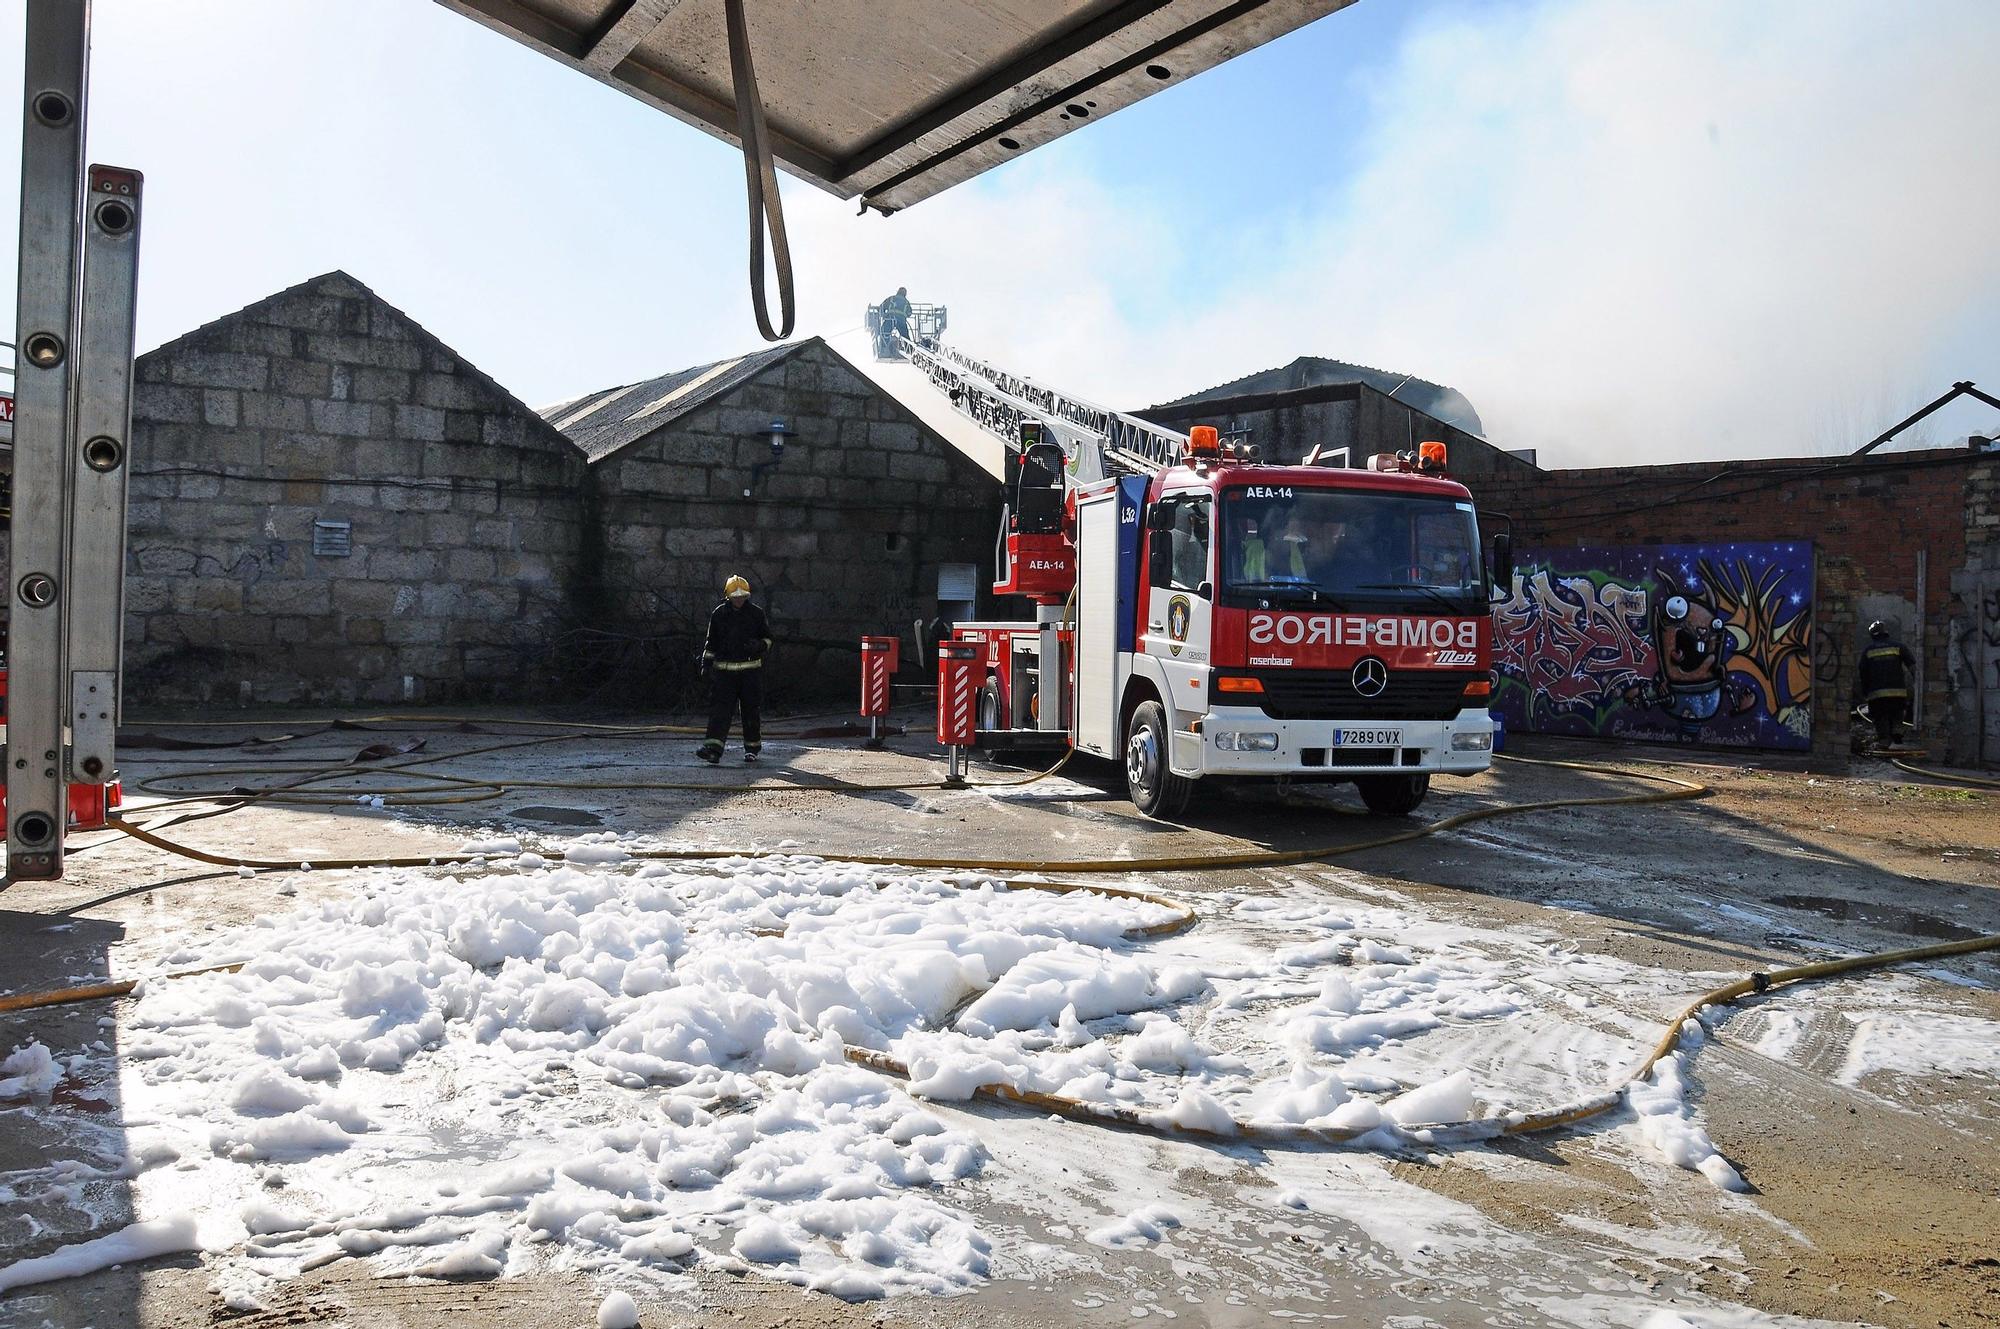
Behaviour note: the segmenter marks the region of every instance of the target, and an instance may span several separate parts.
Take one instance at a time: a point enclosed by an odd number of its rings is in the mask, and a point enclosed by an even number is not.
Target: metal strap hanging
[[[724,0],[724,5],[739,132],[746,172],[750,234],[750,284],[755,318],[764,340],[777,342],[791,335],[795,322],[793,271],[763,104],[756,82],[742,0]],[[768,226],[777,281],[781,320],[775,331],[771,322],[765,284],[765,231]]]

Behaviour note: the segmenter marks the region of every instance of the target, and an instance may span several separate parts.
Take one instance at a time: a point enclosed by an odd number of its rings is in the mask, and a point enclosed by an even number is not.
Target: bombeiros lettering
[[[1250,615],[1249,640],[1252,645],[1308,645],[1366,647],[1406,647],[1466,651],[1476,650],[1478,639],[1477,619],[1411,618],[1388,615],[1309,615],[1260,612]]]

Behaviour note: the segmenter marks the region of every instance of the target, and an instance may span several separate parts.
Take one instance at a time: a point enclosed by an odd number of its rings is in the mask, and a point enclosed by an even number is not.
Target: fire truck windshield
[[[1487,612],[1484,574],[1474,512],[1470,502],[1387,493],[1283,486],[1252,486],[1223,493],[1220,558],[1223,599],[1237,603],[1306,601],[1331,604],[1338,609],[1427,610],[1471,614]]]

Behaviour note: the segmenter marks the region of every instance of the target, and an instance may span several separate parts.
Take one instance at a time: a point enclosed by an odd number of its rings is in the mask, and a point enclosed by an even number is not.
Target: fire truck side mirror
[[[1165,531],[1173,528],[1173,509],[1165,504],[1153,504],[1147,509],[1146,526],[1149,531]]]
[[[1514,571],[1514,557],[1511,534],[1504,532],[1495,535],[1493,540],[1492,575],[1492,597],[1498,601],[1511,597]]]

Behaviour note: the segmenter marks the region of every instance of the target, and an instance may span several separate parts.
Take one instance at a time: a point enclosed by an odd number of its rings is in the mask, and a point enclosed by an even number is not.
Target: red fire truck
[[[1375,457],[1367,468],[1264,464],[1251,447],[1222,444],[1213,428],[1197,427],[1187,436],[1063,395],[939,344],[904,343],[904,354],[967,415],[1010,442],[996,593],[1026,596],[1037,608],[1033,621],[956,623],[954,639],[983,645],[986,669],[977,736],[983,748],[1065,747],[1122,763],[1133,803],[1150,816],[1178,815],[1200,779],[1247,778],[1354,783],[1371,811],[1406,815],[1425,798],[1432,776],[1483,772],[1492,759],[1490,595],[1512,578],[1509,538],[1497,535],[1486,557],[1470,492],[1444,476],[1444,445]]]

